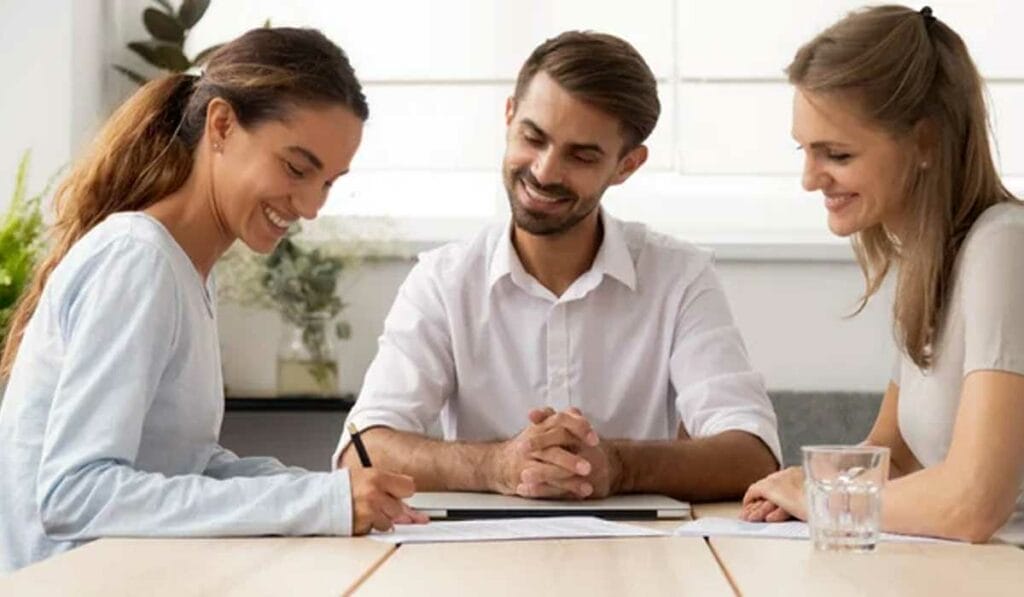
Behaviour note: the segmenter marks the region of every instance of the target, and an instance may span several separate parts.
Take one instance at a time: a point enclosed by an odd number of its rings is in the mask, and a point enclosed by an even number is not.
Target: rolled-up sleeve
[[[752,368],[740,333],[733,320],[724,291],[710,264],[686,287],[676,322],[670,360],[670,380],[676,392],[676,407],[682,423],[691,437],[704,437],[730,430],[742,430],[759,438],[770,450],[778,462],[782,462],[776,417],[765,388],[763,377]]]
[[[399,289],[396,299],[385,321],[378,352],[368,370],[359,396],[343,427],[341,437],[332,458],[332,466],[337,469],[341,455],[350,441],[347,427],[350,422],[360,430],[381,426],[402,431],[425,434],[455,390],[456,379],[449,318],[428,257],[423,255]]]
[[[346,471],[297,475],[236,476],[221,453],[211,470],[223,479],[200,474],[167,475],[135,468],[143,426],[161,379],[165,374],[179,332],[179,289],[169,263],[157,249],[136,243],[106,251],[90,277],[84,280],[60,315],[66,352],[46,426],[35,489],[38,512],[45,532],[53,539],[74,541],[109,536],[191,536],[351,534],[350,481]]]

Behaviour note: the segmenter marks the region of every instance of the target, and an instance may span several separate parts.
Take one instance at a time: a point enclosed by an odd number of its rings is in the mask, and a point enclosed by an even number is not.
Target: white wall
[[[16,167],[23,151],[30,149],[34,152],[29,189],[37,189],[69,158],[72,112],[71,91],[72,23],[71,8],[72,0],[53,0],[48,2],[23,2],[9,1],[0,3],[0,69],[3,73],[3,90],[0,94],[0,119],[3,141],[0,145],[0,209],[5,208],[12,192]]]
[[[847,319],[863,290],[861,271],[854,262],[733,262],[719,262],[719,271],[734,311],[734,315],[747,343],[753,365],[764,374],[770,390],[824,390],[882,392],[891,373],[896,348],[891,340],[890,289],[886,288],[857,318]]]
[[[103,98],[106,72],[101,51],[108,11],[106,3],[68,0],[47,0],[38,2],[0,1],[0,70],[3,74],[3,90],[0,94],[0,128],[3,132],[3,141],[0,145],[0,211],[9,203],[18,161],[25,150],[33,151],[28,192],[38,192],[54,174],[68,165],[78,151],[90,138],[105,114]]]
[[[421,216],[422,205],[429,204],[439,219],[451,212],[493,215],[503,208],[491,191],[501,188],[496,178],[479,177],[480,172],[492,172],[503,150],[503,107],[521,63],[536,44],[566,29],[592,29],[617,34],[634,44],[647,60],[659,82],[662,115],[649,141],[650,159],[629,185],[616,191],[621,215],[649,222],[665,222],[665,215],[694,229],[717,220],[723,209],[749,198],[767,199],[780,180],[791,182],[783,218],[771,213],[742,222],[749,228],[787,228],[786,233],[813,233],[805,224],[817,211],[796,182],[802,161],[789,134],[792,91],[782,72],[800,44],[853,8],[874,3],[869,0],[741,0],[721,3],[708,0],[635,0],[631,2],[594,2],[590,0],[461,0],[342,2],[263,0],[217,0],[189,38],[193,50],[231,38],[269,18],[277,25],[316,26],[346,50],[364,84],[372,111],[362,147],[353,164],[353,173],[334,184],[325,212],[344,215]],[[937,15],[962,34],[988,84],[998,163],[1016,191],[1024,188],[1024,62],[1014,44],[1024,12],[1020,0],[929,0]],[[703,201],[691,178],[702,188],[720,186],[718,203]],[[741,196],[723,194],[736,176],[748,177]],[[669,187],[673,202],[664,202],[650,192],[650,186]],[[471,193],[448,193],[452,187],[474,189]],[[418,185],[424,173],[436,184]],[[405,142],[410,138],[424,139],[428,145]],[[418,193],[401,192],[417,185]]]

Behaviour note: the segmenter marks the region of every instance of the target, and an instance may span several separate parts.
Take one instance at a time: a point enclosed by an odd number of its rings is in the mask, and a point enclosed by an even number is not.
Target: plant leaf
[[[215,52],[225,44],[216,44],[205,49],[198,53],[192,61],[194,65],[198,65],[202,64],[209,58],[211,54]]]
[[[335,328],[335,332],[338,339],[347,340],[351,335],[351,327],[349,323],[344,321],[338,321]]]
[[[127,77],[138,85],[141,86],[147,83],[148,79],[144,76],[125,67],[114,64],[113,68]]]
[[[202,17],[208,8],[209,4],[209,0],[183,0],[178,13],[178,20],[185,29],[191,29]]]
[[[153,8],[147,8],[143,13],[143,22],[148,32],[156,39],[176,44],[180,46],[184,40],[184,29],[177,19],[165,13]]]
[[[168,0],[154,0],[155,3],[164,8],[166,13],[170,16],[174,15],[174,10],[172,6]]]
[[[44,225],[40,206],[42,195],[27,196],[27,178],[30,161],[30,152],[25,151],[20,159],[16,173],[14,190],[10,204],[0,220],[0,344],[5,334],[13,308],[22,292],[29,282],[42,245]]]
[[[14,192],[10,203],[9,214],[16,214],[21,207],[26,198],[27,179],[29,166],[31,162],[31,150],[26,150],[21,157],[16,171]]]
[[[179,47],[158,41],[139,41],[128,43],[129,48],[153,66],[175,72],[184,72],[192,65]]]

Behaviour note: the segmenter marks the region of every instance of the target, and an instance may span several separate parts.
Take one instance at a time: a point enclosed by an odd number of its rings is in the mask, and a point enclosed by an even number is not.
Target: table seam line
[[[395,546],[382,557],[378,560],[358,578],[354,584],[341,594],[343,597],[347,597],[352,595],[381,567],[397,552],[401,546],[400,544]]]
[[[716,550],[709,537],[703,537],[704,541],[711,552],[714,558],[734,593],[738,597],[742,597],[742,593],[734,579],[725,565],[724,562]]]

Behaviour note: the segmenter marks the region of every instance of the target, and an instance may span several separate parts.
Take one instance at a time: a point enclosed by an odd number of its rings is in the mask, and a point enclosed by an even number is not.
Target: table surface
[[[733,595],[732,590],[703,539],[672,537],[646,537],[582,540],[511,541],[483,543],[414,544],[402,546],[358,588],[358,595],[580,595]]]
[[[1021,595],[1024,584],[1024,551],[1012,546],[951,544],[881,544],[872,555],[814,553],[806,541],[764,539],[659,537],[394,545],[365,538],[315,538],[163,539],[103,539],[0,578],[0,595],[210,595],[310,595],[477,594],[500,595],[780,595],[925,595],[952,594]],[[735,516],[740,508],[736,503],[694,505],[694,517]],[[671,531],[678,521],[636,522],[635,524]]]
[[[1008,545],[932,544],[916,543],[881,543],[869,554],[815,553],[806,541],[720,537],[709,539],[711,547],[728,572],[730,578],[743,596],[771,595],[839,597],[849,595],[893,596],[980,595],[1024,595],[1024,550]]]
[[[102,539],[0,578],[0,595],[73,595],[82,597],[132,595],[151,597],[199,595],[337,595],[358,584],[395,550],[395,546],[365,538],[331,538],[325,537],[291,538],[262,538],[178,539]]]

